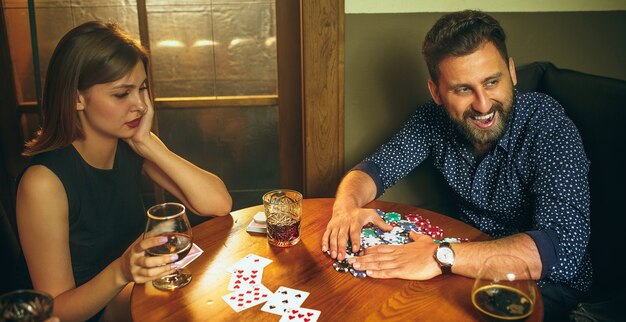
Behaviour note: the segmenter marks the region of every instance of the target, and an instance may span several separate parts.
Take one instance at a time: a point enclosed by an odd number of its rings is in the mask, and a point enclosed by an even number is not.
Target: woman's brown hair
[[[42,104],[43,122],[36,138],[25,144],[26,148],[23,155],[30,156],[49,151],[71,144],[74,140],[84,138],[84,134],[76,108],[79,91],[85,91],[94,85],[112,82],[121,78],[130,72],[139,61],[143,62],[147,75],[149,75],[149,60],[147,52],[131,37],[115,24],[96,21],[92,21],[80,25],[68,32],[59,42],[53,53],[49,64],[42,97]]]

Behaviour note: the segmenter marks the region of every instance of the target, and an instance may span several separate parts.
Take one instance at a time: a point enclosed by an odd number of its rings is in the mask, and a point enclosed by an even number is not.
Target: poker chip
[[[354,269],[355,268],[350,268],[349,271],[354,277],[363,278],[367,277],[366,271],[362,271]]]
[[[347,261],[343,260],[341,261],[336,261],[333,263],[333,267],[336,271],[344,273],[349,271],[351,267],[351,266]]]
[[[348,240],[345,259],[333,262],[333,268],[339,272],[349,272],[355,277],[362,278],[367,277],[366,272],[354,269],[351,264],[346,261],[350,258],[361,255],[361,250],[378,245],[402,245],[412,242],[408,235],[412,231],[421,234],[429,235],[435,243],[446,242],[456,243],[465,242],[469,242],[468,238],[443,237],[444,233],[443,229],[438,226],[432,225],[429,219],[423,217],[418,214],[411,214],[404,216],[396,212],[392,212],[386,213],[379,209],[375,209],[385,222],[393,226],[391,231],[384,231],[370,222],[362,228],[360,239],[360,249],[357,253],[352,251],[352,244]],[[330,250],[326,253],[330,256]]]
[[[414,231],[418,231],[418,229],[417,225],[413,222],[406,220],[401,220],[397,222],[398,226],[399,227],[403,229],[403,231],[407,232]]]
[[[403,229],[399,227],[395,227],[389,232],[383,232],[382,230],[379,236],[386,244],[390,244],[394,245],[403,244],[407,243],[409,241],[408,234],[408,233],[403,230]]]
[[[432,226],[424,229],[424,232],[430,236],[435,239],[442,239],[443,237],[443,229],[437,226]]]
[[[402,215],[396,212],[388,212],[390,213],[386,213],[383,218],[384,219],[386,223],[391,223],[396,222],[402,219]]]
[[[376,237],[378,236],[375,231],[375,229],[371,228],[363,228],[361,232],[361,238],[366,237]]]
[[[458,238],[450,237],[446,237],[442,239],[441,242],[456,243],[460,243],[469,241],[469,239],[467,238]]]

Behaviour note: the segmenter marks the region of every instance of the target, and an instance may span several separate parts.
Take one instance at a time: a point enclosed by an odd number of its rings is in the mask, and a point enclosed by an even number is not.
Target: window
[[[143,1],[121,0],[3,0],[3,4],[22,130],[23,139],[31,137],[38,127],[37,88],[39,79],[44,80],[49,59],[59,39],[73,27],[87,21],[97,19],[119,23],[130,34],[142,40],[151,51],[153,87],[158,124],[155,129],[169,148],[195,164],[220,176],[227,184],[235,202],[234,209],[260,203],[262,193],[280,186],[277,71],[276,4],[274,0],[147,0]],[[36,26],[36,46],[31,46],[30,26]],[[34,8],[35,21],[29,19],[29,5]],[[39,68],[39,77],[33,67],[33,56]]]

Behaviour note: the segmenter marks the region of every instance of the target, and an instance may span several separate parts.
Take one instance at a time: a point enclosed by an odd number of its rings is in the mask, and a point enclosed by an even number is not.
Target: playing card
[[[251,269],[255,268],[258,269],[262,269],[266,266],[272,262],[272,260],[253,254],[249,254],[238,262],[232,266],[228,270],[229,272],[233,272],[237,269]]]
[[[288,308],[282,316],[279,322],[294,322],[298,321],[307,322],[312,322],[317,321],[321,313],[320,311],[306,308]]]
[[[304,291],[294,289],[282,286],[277,289],[277,291],[268,299],[267,303],[260,309],[263,311],[279,315],[283,314],[287,308],[295,308],[300,307],[307,297],[308,297],[309,293]]]
[[[223,299],[234,311],[239,312],[246,309],[257,305],[266,301],[272,293],[269,289],[262,285],[258,285],[244,290],[236,291],[226,295],[222,296]]]
[[[194,243],[189,253],[182,259],[175,263],[177,263],[182,268],[186,267],[186,266],[198,257],[203,253],[203,250],[201,249]]]
[[[253,268],[251,269],[246,268],[242,269],[237,269],[232,273],[230,281],[228,286],[228,290],[242,290],[251,286],[262,285],[262,276],[263,270],[258,268]]]

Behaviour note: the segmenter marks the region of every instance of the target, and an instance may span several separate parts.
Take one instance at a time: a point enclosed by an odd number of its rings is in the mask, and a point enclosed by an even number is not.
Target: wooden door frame
[[[343,175],[344,159],[344,27],[345,20],[344,0],[301,0],[302,66],[302,94],[303,164],[303,190],[306,197],[333,197]]]

